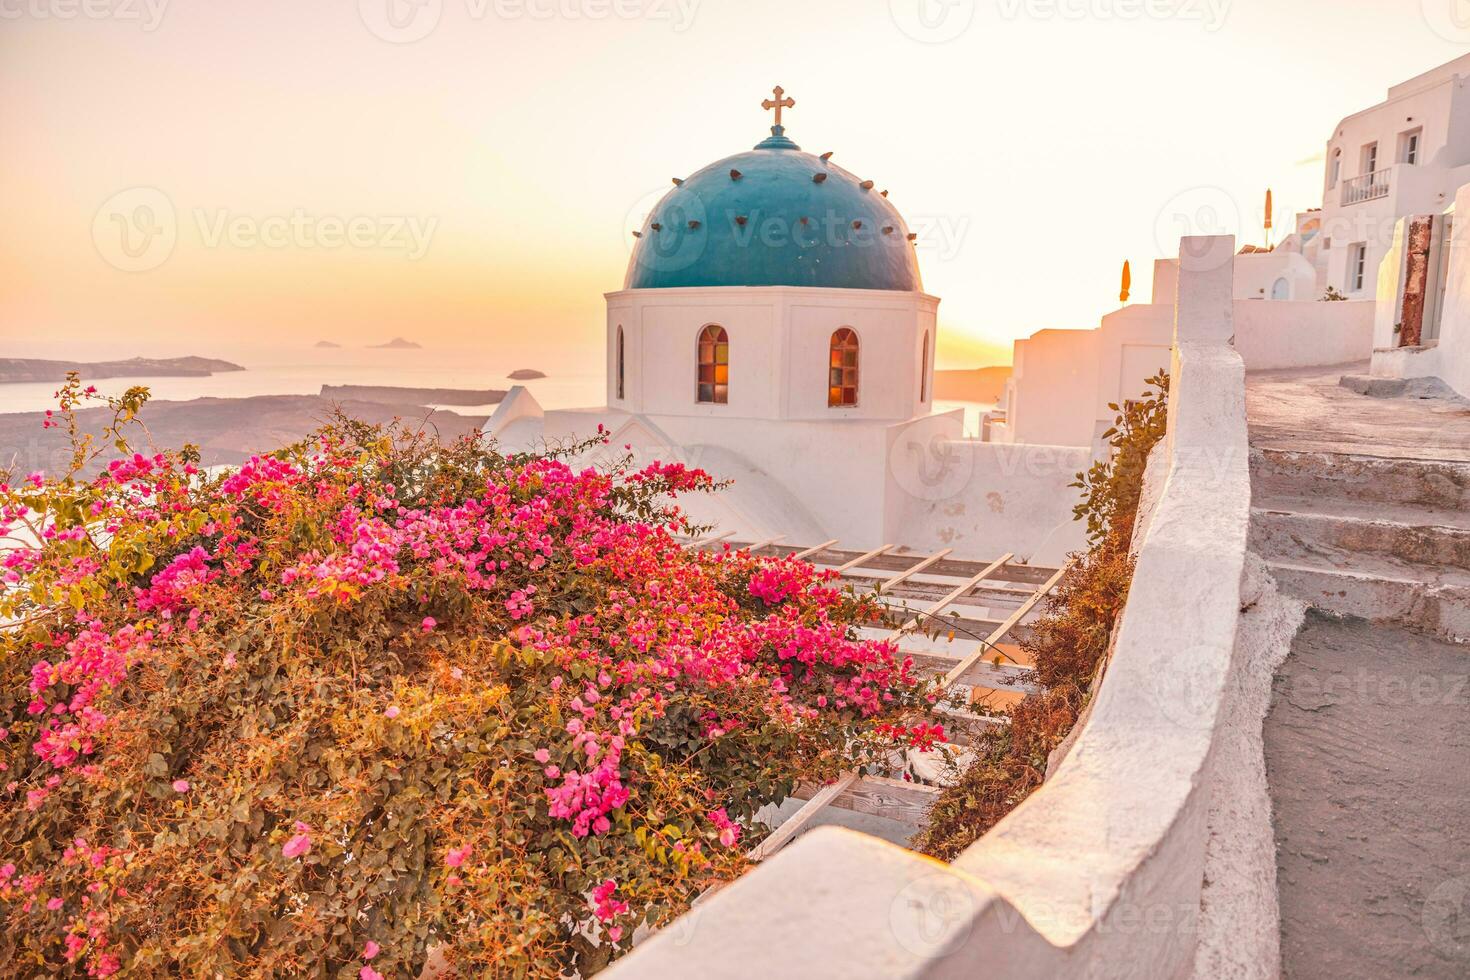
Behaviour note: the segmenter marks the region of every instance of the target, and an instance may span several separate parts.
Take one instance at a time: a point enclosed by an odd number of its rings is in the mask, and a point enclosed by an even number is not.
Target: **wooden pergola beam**
[[[953,548],[946,548],[922,559],[895,577],[884,580],[877,588],[877,593],[882,594],[939,561],[952,552]]]
[[[993,649],[1019,621],[1056,586],[1071,566],[1071,561],[1059,568],[1049,581],[996,628],[985,641],[961,661],[945,677],[943,683],[946,688],[956,682],[970,666]]]
[[[908,621],[897,633],[901,634],[906,633],[917,627],[922,619],[933,617],[972,589],[982,581],[989,577],[1006,564],[1014,557],[1013,553],[1006,553],[939,600]]]

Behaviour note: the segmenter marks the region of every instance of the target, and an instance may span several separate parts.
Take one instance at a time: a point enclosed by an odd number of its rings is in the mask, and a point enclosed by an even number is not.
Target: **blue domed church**
[[[609,457],[629,446],[641,462],[677,459],[732,483],[720,494],[681,501],[699,521],[713,523],[733,540],[814,544],[839,538],[845,547],[911,546],[965,550],[969,541],[988,555],[999,545],[1024,554],[1014,515],[1031,505],[1039,490],[1070,502],[1053,487],[997,487],[991,463],[976,464],[978,443],[963,438],[963,411],[935,411],[932,405],[938,298],[924,292],[912,232],[880,183],[834,162],[832,153],[808,153],[788,135],[781,114],[795,104],[779,87],[761,106],[776,113],[770,135],[749,148],[678,178],[637,227],[622,289],[606,294],[606,403],[596,408],[544,411],[526,388],[515,388],[484,427],[503,449],[515,450],[587,437],[603,424],[610,433]],[[1056,523],[1070,523],[1069,502],[1057,512]],[[1021,536],[1040,540],[1050,524]]]
[[[631,411],[716,418],[843,420],[905,420],[927,410],[938,299],[924,294],[912,233],[884,189],[832,162],[832,154],[809,154],[787,136],[779,114],[795,104],[779,89],[763,105],[778,114],[770,135],[749,150],[711,163],[682,180],[653,208],[638,231],[622,290],[607,294],[608,404]]]

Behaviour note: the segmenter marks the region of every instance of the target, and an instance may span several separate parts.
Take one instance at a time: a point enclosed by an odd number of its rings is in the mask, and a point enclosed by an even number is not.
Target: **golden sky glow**
[[[921,234],[926,288],[941,297],[941,367],[1008,362],[1011,340],[1044,327],[1089,327],[1116,302],[1120,263],[1133,260],[1135,298],[1147,299],[1152,259],[1171,250],[1170,207],[1220,212],[1220,228],[1259,241],[1263,190],[1274,187],[1278,229],[1289,229],[1289,211],[1319,203],[1320,150],[1339,117],[1380,100],[1387,86],[1470,50],[1470,33],[1453,43],[1430,25],[1440,0],[1342,3],[1320,0],[926,0],[930,26],[914,16],[913,0],[421,0],[386,20],[387,1],[0,0],[0,318],[10,350],[57,352],[110,338],[126,352],[213,353],[211,341],[372,343],[400,333],[433,344],[488,347],[588,369],[602,359],[602,292],[621,287],[632,216],[675,177],[756,143],[770,124],[759,103],[778,82],[798,101],[785,120],[796,142],[878,182]],[[173,210],[176,239],[166,257],[118,256],[108,206],[156,202],[158,192]]]

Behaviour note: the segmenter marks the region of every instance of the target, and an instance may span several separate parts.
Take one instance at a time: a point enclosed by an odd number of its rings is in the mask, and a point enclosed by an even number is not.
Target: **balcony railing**
[[[1389,167],[1343,181],[1340,201],[1343,206],[1375,200],[1387,196],[1390,188],[1390,175],[1393,168]]]

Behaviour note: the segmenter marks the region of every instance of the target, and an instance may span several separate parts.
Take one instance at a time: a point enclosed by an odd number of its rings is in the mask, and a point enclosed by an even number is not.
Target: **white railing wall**
[[[650,939],[609,971],[609,978],[1017,978],[1168,978],[1188,976],[1195,969],[1212,783],[1210,761],[1239,627],[1249,508],[1243,365],[1232,346],[1231,239],[1225,236],[1182,240],[1168,438],[1148,477],[1163,486],[1142,534],[1136,571],[1113,656],[1086,725],[1049,782],[948,866],[865,835],[832,828],[817,828]]]
[[[1387,167],[1343,181],[1341,188],[1340,206],[1346,206],[1378,199],[1387,196],[1390,190],[1390,183],[1393,167]]]

